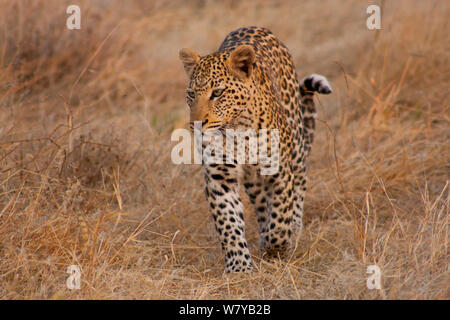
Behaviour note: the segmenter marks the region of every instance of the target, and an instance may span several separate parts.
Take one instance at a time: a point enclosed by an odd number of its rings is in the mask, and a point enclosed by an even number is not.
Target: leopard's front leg
[[[266,253],[268,257],[277,257],[279,254],[282,258],[287,254],[292,242],[293,224],[294,213],[293,212],[293,176],[288,168],[284,167],[277,175],[264,177],[265,183],[265,189],[268,196],[267,220],[266,227],[261,233],[261,247]]]
[[[225,256],[226,265],[225,272],[244,272],[251,271],[253,267],[250,254],[245,237],[245,226],[243,214],[243,205],[239,193],[239,186],[238,182],[239,170],[238,166],[234,164],[211,164],[204,165],[205,179],[206,186],[205,191],[215,223],[216,229],[218,233]]]

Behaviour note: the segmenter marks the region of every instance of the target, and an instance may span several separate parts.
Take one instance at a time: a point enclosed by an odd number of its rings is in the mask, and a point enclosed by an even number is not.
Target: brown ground
[[[65,28],[67,0],[9,1],[0,2],[0,299],[241,299],[449,299],[449,113],[450,51],[448,37],[449,1],[386,1],[382,8],[382,30],[370,31],[365,27],[367,2],[357,0],[289,1],[198,1],[165,3],[161,1],[73,1],[82,7],[82,29],[74,32]],[[300,78],[313,72],[328,76],[335,92],[329,96],[320,96],[319,121],[309,168],[309,188],[305,204],[305,228],[297,249],[287,261],[267,262],[258,257],[256,220],[250,210],[246,211],[247,235],[256,266],[254,274],[227,278],[223,274],[223,257],[203,193],[202,177],[199,165],[173,165],[170,159],[172,129],[185,126],[189,115],[183,98],[187,80],[177,54],[180,48],[189,47],[204,55],[215,50],[229,31],[251,24],[270,28],[291,50]],[[82,289],[72,291],[66,288],[67,266],[75,264],[82,268]],[[375,263],[382,271],[382,290],[368,290],[366,268]]]

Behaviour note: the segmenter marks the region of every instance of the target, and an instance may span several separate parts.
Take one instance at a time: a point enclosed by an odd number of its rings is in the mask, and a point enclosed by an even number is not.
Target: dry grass
[[[67,1],[54,0],[0,1],[0,299],[340,299],[449,299],[449,125],[449,1],[385,1],[382,8],[382,31],[368,31],[365,26],[367,2],[361,1],[224,1],[171,2],[153,1],[78,1],[82,9],[82,30],[70,32],[65,27]],[[215,50],[229,30],[248,25],[268,26],[291,49],[300,77],[316,71],[330,78],[335,94],[320,98],[320,119],[309,167],[310,183],[305,205],[305,228],[297,249],[287,261],[267,262],[258,258],[256,221],[249,209],[246,213],[247,235],[257,268],[254,274],[227,278],[223,274],[223,258],[203,193],[203,183],[199,165],[176,166],[170,162],[170,131],[185,126],[188,116],[183,96],[187,78],[177,57],[179,48],[188,46],[204,54]],[[366,267],[376,263],[382,270],[382,290],[366,289]],[[82,268],[82,289],[71,291],[66,288],[67,266],[77,264]]]

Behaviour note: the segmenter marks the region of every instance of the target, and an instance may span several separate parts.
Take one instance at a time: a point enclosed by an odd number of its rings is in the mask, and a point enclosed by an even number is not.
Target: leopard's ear
[[[180,59],[184,65],[184,69],[189,77],[192,73],[193,69],[200,59],[198,55],[193,51],[192,50],[187,48],[184,48],[180,50],[179,55]]]
[[[232,51],[229,60],[230,65],[233,72],[241,79],[245,79],[251,76],[253,70],[253,66],[255,61],[255,54],[253,48],[249,45],[240,45]]]

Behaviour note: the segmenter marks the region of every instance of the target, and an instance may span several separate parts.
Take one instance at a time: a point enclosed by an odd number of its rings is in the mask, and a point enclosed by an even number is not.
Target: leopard
[[[202,163],[205,186],[204,190],[225,259],[225,273],[245,273],[254,271],[254,265],[245,234],[244,208],[241,192],[243,187],[256,215],[259,233],[259,245],[262,257],[283,259],[292,248],[293,240],[298,239],[303,227],[302,220],[307,178],[306,172],[307,160],[314,138],[317,115],[314,94],[329,94],[333,91],[326,77],[316,74],[307,75],[299,83],[292,56],[287,48],[268,28],[252,26],[237,29],[227,35],[217,51],[203,56],[188,48],[180,49],[179,56],[189,80],[186,92],[186,101],[189,108],[191,130],[195,122],[200,123],[202,131],[213,130],[224,132],[229,129],[253,130],[258,132],[264,129],[269,131],[276,130],[279,138],[278,153],[279,168],[274,174],[262,174],[264,163],[239,163],[235,160],[222,163]]]

